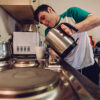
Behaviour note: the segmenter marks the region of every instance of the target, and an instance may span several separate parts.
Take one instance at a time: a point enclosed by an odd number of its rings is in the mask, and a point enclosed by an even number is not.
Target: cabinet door
[[[32,1],[33,0],[0,0],[0,6],[10,15],[15,19],[21,23],[33,23],[34,17],[33,13],[34,11],[32,4],[33,4]]]

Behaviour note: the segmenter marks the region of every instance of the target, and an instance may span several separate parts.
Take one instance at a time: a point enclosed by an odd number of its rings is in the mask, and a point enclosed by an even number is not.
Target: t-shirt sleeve
[[[67,10],[67,14],[69,17],[73,17],[74,19],[77,23],[83,21],[85,18],[86,20],[86,17],[91,13],[89,12],[88,12],[78,7],[72,7]]]
[[[50,29],[51,28],[46,28],[45,31],[45,37],[47,35]]]

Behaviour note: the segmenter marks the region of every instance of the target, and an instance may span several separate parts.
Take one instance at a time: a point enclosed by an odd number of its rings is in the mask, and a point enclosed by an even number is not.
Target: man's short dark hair
[[[35,10],[34,15],[34,19],[39,22],[38,16],[39,12],[44,11],[48,12],[48,7],[52,8],[51,6],[44,4],[41,5]],[[55,11],[53,9],[51,10]]]

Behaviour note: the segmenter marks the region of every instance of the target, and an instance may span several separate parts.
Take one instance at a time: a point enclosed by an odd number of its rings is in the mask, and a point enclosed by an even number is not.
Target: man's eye
[[[45,18],[45,16],[43,16],[42,15],[41,20],[44,20]]]

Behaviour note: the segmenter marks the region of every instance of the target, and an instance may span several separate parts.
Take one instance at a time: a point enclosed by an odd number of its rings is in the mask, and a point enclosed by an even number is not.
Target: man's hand
[[[52,49],[50,47],[49,52],[51,56],[58,56],[56,52]]]
[[[72,33],[71,29],[66,26],[67,25],[62,24],[61,27],[63,30],[64,31],[67,33],[65,34],[72,35]]]

